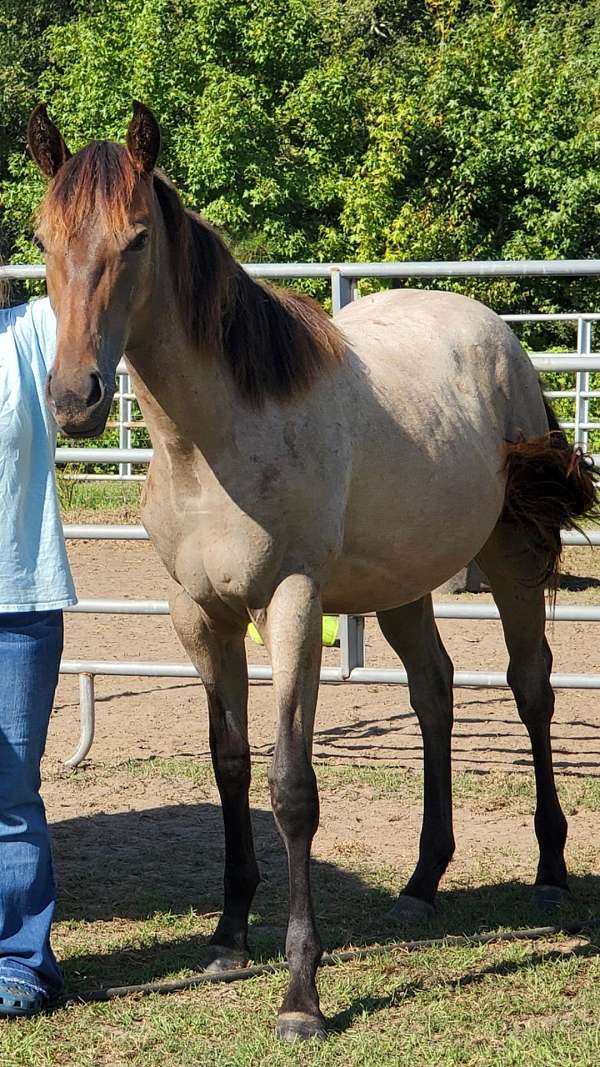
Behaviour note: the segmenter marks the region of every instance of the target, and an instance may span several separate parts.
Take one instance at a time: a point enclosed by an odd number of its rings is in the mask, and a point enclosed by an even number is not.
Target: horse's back
[[[475,426],[482,418],[486,423],[502,421],[503,440],[510,439],[520,432],[526,434],[544,433],[546,427],[544,411],[535,370],[512,331],[500,317],[480,302],[451,292],[405,289],[372,294],[345,307],[336,317],[336,322],[348,341],[351,350],[365,369],[369,387],[406,413],[411,402],[429,397],[438,411],[441,401],[449,435],[453,433],[453,424],[465,425],[465,415]]]

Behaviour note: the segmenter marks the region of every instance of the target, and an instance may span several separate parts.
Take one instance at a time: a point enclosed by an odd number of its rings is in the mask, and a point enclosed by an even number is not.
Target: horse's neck
[[[187,340],[175,317],[161,317],[153,336],[126,353],[136,395],[154,447],[191,449],[202,454],[209,463],[213,463],[231,439],[231,394],[216,356],[202,354]]]

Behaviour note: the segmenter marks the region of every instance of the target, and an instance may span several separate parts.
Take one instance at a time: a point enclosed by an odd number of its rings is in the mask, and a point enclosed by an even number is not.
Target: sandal
[[[26,985],[13,981],[9,978],[5,979],[0,979],[0,1017],[31,1017],[41,1012],[46,1007],[47,999],[44,994]]]

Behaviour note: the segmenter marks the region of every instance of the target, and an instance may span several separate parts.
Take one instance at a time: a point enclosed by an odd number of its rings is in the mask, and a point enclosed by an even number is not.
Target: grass
[[[423,790],[423,777],[421,772],[399,767],[373,767],[357,765],[338,765],[316,764],[316,770],[320,789],[325,789],[331,792],[368,789],[373,798],[397,798],[405,802],[420,802]],[[453,796],[456,803],[468,802],[473,811],[505,811],[518,814],[532,811],[535,799],[535,787],[533,774],[495,772],[482,776],[473,772],[455,772],[453,774]],[[125,765],[128,774],[135,778],[147,779],[160,776],[168,780],[188,780],[200,789],[208,790],[214,783],[212,768],[208,762],[200,762],[191,758],[151,757],[143,760],[129,759]],[[571,816],[581,810],[600,813],[600,779],[589,776],[578,777],[562,776],[559,780],[560,799],[566,814]],[[254,763],[251,796],[263,794],[267,779],[267,764]]]
[[[536,1067],[597,1064],[600,1050],[600,1029],[597,1022],[600,996],[600,966],[595,947],[581,943],[568,955],[559,939],[553,944],[508,946],[483,949],[442,949],[400,958],[392,956],[323,973],[320,981],[323,1006],[332,1024],[332,1036],[324,1046],[287,1047],[278,1044],[272,1034],[272,1020],[286,980],[281,976],[162,999],[134,1000],[62,1010],[55,1018],[53,1035],[47,1034],[48,1021],[13,1028],[4,1040],[3,1062],[9,1065],[77,1064],[81,1067],[129,1063],[134,1067],[156,1067],[168,1064],[223,1067],[277,1067],[289,1064],[378,1066],[382,1063],[432,1065],[529,1065]]]
[[[282,1046],[272,1031],[287,977],[282,973],[229,986],[209,987],[165,997],[128,998],[103,1004],[70,1002],[49,1017],[0,1025],[0,1062],[7,1067],[117,1067],[236,1067],[428,1065],[562,1067],[596,1065],[600,1057],[600,955],[591,930],[587,936],[514,944],[436,948],[411,954],[398,952],[321,971],[319,981],[323,1007],[332,1033],[325,1046]],[[220,903],[220,821],[211,769],[191,759],[154,758],[54,775],[53,786],[85,796],[85,786],[113,784],[131,797],[150,788],[185,803],[116,814],[97,812],[56,827],[61,898],[55,941],[72,995],[100,984],[163,980],[195,971]],[[339,850],[334,862],[315,862],[315,894],[320,928],[326,947],[394,940],[407,935],[384,918],[404,873],[370,846],[367,825],[356,849]],[[495,849],[492,839],[481,863],[450,868],[435,923],[408,934],[418,936],[540,924],[527,887],[513,877],[510,858]],[[286,918],[287,894],[285,865],[268,814],[265,766],[258,766],[253,780],[252,803],[264,880],[252,916],[251,939],[256,960],[279,958]],[[390,811],[411,809],[421,793],[421,777],[413,772],[376,768],[319,766],[320,791],[326,802],[349,800],[368,813],[370,801],[391,801]],[[456,776],[456,801],[460,811],[497,811],[503,819],[531,812],[533,796],[528,778],[514,774],[481,775],[465,773]],[[600,880],[589,875],[599,859],[593,839],[589,849],[572,851],[574,901],[557,919],[600,913]],[[594,778],[560,779],[561,796],[566,806],[593,816],[599,810],[600,783]],[[180,836],[182,821],[202,810],[199,867],[188,866],[190,843]],[[402,822],[391,825],[390,833],[402,833]],[[98,854],[94,847],[103,841],[108,852]],[[194,884],[184,886],[191,870]]]
[[[132,522],[139,521],[140,498],[142,482],[78,481],[72,478],[73,471],[57,467],[57,486],[63,521],[68,522],[86,521],[91,522]]]

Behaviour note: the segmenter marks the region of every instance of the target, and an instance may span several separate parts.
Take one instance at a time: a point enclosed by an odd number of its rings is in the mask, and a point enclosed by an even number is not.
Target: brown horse
[[[53,179],[41,208],[38,235],[46,252],[48,290],[58,321],[56,360],[48,380],[48,401],[62,430],[77,437],[100,434],[110,411],[117,363],[125,352],[154,448],[143,503],[143,522],[179,590],[172,604],[172,621],[207,690],[212,758],[223,807],[226,845],[224,909],[212,941],[212,967],[246,966],[248,913],[258,880],[248,804],[247,677],[244,637],[249,617],[255,621],[270,652],[279,725],[269,780],[274,812],[289,858],[290,910],[286,946],[291,978],[278,1020],[279,1035],[291,1040],[325,1033],[315,981],[321,950],[310,892],[310,850],[320,811],[311,754],[321,655],[321,612],[377,612],[384,635],[407,666],[411,698],[423,732],[425,775],[424,817],[418,865],[395,907],[400,920],[428,912],[454,848],[451,803],[452,666],[434,623],[430,591],[476,556],[492,583],[510,655],[509,681],[532,743],[537,789],[536,829],[540,852],[535,888],[541,900],[554,900],[566,888],[565,823],[554,785],[550,739],[553,694],[550,685],[551,652],[545,638],[544,580],[557,569],[561,529],[594,505],[593,479],[581,455],[568,445],[543,401],[536,374],[513,334],[495,314],[476,302],[449,293],[394,291],[365,298],[344,309],[334,325],[315,304],[288,291],[279,292],[250,280],[209,225],[185,209],[172,186],[155,168],[160,134],[152,113],[136,103],[125,146],[97,140],[72,156],[42,105],[31,116],[28,143],[44,174]]]

